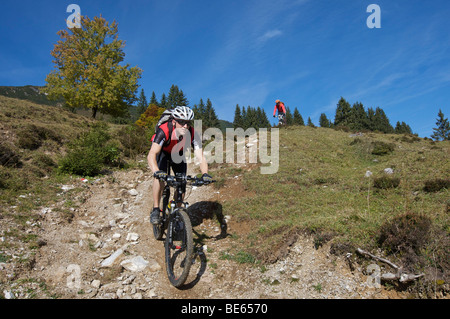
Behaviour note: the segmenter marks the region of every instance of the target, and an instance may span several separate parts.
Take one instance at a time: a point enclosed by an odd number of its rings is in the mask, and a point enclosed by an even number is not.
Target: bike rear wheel
[[[192,226],[188,215],[185,209],[179,208],[170,216],[167,234],[165,244],[165,249],[166,269],[169,280],[173,286],[178,287],[182,286],[188,277],[192,262],[194,246],[193,239]]]

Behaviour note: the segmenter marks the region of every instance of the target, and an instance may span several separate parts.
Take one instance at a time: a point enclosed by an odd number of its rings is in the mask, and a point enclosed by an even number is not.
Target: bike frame
[[[167,224],[170,216],[174,213],[180,208],[188,209],[189,204],[183,201],[183,182],[179,181],[166,181],[165,188],[164,186],[162,201],[163,199],[162,215],[162,219],[163,229],[167,229]],[[176,183],[175,191],[174,198],[176,199],[170,200],[170,187],[169,183]],[[168,205],[170,202],[170,208],[168,212],[167,211]]]
[[[279,114],[278,115],[278,125],[285,125],[286,123],[286,117],[285,113],[281,113]]]

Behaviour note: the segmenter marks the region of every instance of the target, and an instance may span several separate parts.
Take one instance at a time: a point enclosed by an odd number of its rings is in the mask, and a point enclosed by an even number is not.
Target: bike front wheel
[[[165,242],[165,249],[166,269],[169,280],[173,286],[178,287],[182,286],[185,282],[188,276],[193,259],[193,251],[194,249],[192,227],[191,222],[185,209],[180,208],[171,214],[169,220],[168,229]]]

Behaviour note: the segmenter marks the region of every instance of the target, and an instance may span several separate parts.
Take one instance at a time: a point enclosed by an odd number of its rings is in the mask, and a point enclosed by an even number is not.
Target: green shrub
[[[57,165],[53,159],[50,156],[43,153],[38,153],[33,155],[33,164],[39,168],[40,168],[48,172],[52,171]]]
[[[0,144],[0,165],[6,166],[9,167],[20,167],[22,164],[19,157],[8,145],[4,144]]]
[[[59,161],[59,172],[73,174],[83,176],[95,176],[107,165],[115,165],[119,163],[120,154],[120,150],[117,142],[111,140],[111,137],[108,132],[108,127],[106,123],[96,123],[89,132],[82,134],[79,138],[69,145],[69,150],[66,156]]]
[[[42,144],[44,140],[50,139],[55,141],[61,144],[62,138],[57,135],[54,131],[45,127],[37,126],[33,124],[28,124],[30,125],[25,126],[22,130],[17,133],[18,139],[18,146],[24,149],[34,150],[39,148]]]
[[[380,141],[375,141],[371,144],[373,144],[373,148],[372,153],[374,155],[386,155],[392,153],[395,149],[395,144],[391,143],[387,143]]]
[[[387,189],[396,188],[398,187],[400,183],[400,179],[399,178],[384,176],[377,178],[374,179],[373,185],[375,188],[382,189]]]
[[[450,189],[450,180],[448,179],[437,179],[433,180],[427,180],[425,183],[423,190],[426,192],[437,192],[443,189]]]
[[[432,223],[430,218],[409,212],[396,217],[382,225],[379,232],[378,240],[378,245],[390,254],[395,254],[399,253],[404,261],[409,261],[413,264],[421,254],[421,250],[425,248],[429,242]]]
[[[146,153],[150,149],[151,145],[150,137],[153,132],[146,128],[135,125],[130,125],[121,129],[117,134],[117,138],[123,146],[123,151],[125,156],[130,157],[134,157],[140,154]]]

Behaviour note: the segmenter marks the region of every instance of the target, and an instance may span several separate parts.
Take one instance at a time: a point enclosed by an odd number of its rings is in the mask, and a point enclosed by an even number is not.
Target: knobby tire
[[[182,286],[185,282],[188,276],[193,260],[193,253],[194,249],[192,227],[189,217],[185,209],[179,208],[170,218],[165,243],[165,249],[166,269],[169,280],[173,286],[178,287]],[[172,229],[172,235],[169,234]]]

